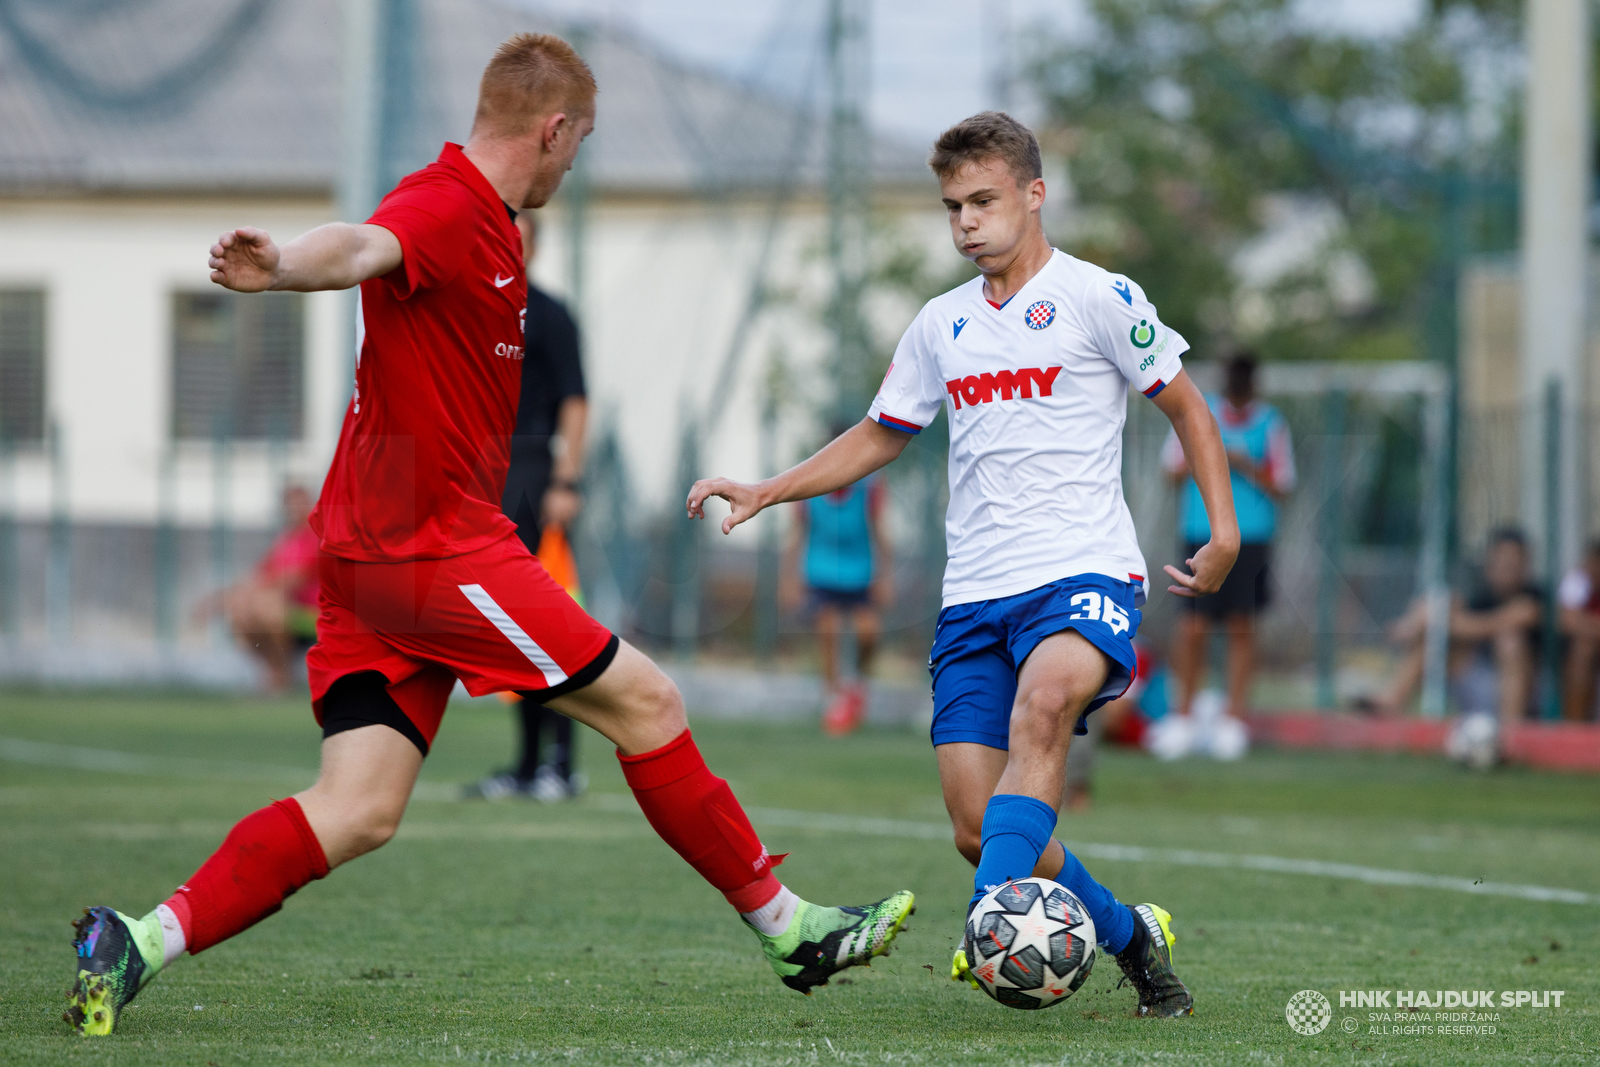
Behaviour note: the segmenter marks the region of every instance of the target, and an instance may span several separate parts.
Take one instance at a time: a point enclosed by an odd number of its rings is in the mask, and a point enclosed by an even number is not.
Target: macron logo
[[[969,320],[967,317],[963,317],[953,322],[953,339],[958,339],[960,333]]]
[[[1119,280],[1111,286],[1116,293],[1124,300],[1127,305],[1131,307],[1132,303],[1132,299],[1131,288],[1126,280]]]
[[[1048,368],[1029,368],[971,375],[946,382],[947,391],[953,399],[955,409],[960,410],[964,402],[969,406],[991,403],[998,391],[1000,400],[1011,400],[1015,398],[1032,399],[1037,385],[1040,397],[1052,397],[1053,383],[1063,367],[1056,366]]]

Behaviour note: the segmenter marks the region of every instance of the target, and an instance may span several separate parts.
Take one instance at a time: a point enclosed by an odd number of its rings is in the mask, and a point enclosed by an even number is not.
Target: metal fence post
[[[1453,494],[1448,481],[1452,464],[1447,445],[1451,386],[1442,371],[1427,394],[1423,413],[1424,429],[1424,452],[1430,469],[1424,482],[1423,503],[1423,543],[1419,571],[1419,581],[1427,607],[1428,622],[1424,640],[1424,669],[1420,711],[1427,718],[1443,718],[1446,707],[1448,635],[1450,596],[1446,580],[1448,543],[1450,524],[1448,510]]]
[[[232,558],[231,498],[232,452],[227,416],[220,416],[213,422],[212,463],[213,486],[212,491],[213,521],[211,537],[212,572],[214,589],[219,591],[226,588],[231,580]],[[218,614],[212,628],[213,638],[218,644],[226,640],[227,622]]]
[[[63,435],[59,422],[52,419],[49,428],[49,453],[51,468],[51,491],[47,580],[47,613],[49,632],[53,642],[69,643],[72,635],[72,529],[69,495],[70,486]]]
[[[17,536],[15,474],[15,446],[7,430],[0,428],[0,633],[13,640],[20,635],[21,605],[20,582],[21,574]]]
[[[1315,642],[1317,681],[1317,701],[1319,709],[1330,710],[1337,705],[1338,605],[1341,584],[1340,559],[1344,529],[1343,481],[1345,457],[1345,427],[1348,397],[1343,388],[1334,388],[1325,395],[1323,415],[1324,442],[1321,460],[1321,473],[1325,495],[1321,522],[1322,545]]]
[[[1547,382],[1543,406],[1544,440],[1544,502],[1546,591],[1542,632],[1542,679],[1544,691],[1543,715],[1547,720],[1561,717],[1561,696],[1555,592],[1561,577],[1561,435],[1562,431],[1561,382],[1553,375]]]
[[[780,560],[778,519],[782,512],[776,509],[763,518],[758,547],[755,594],[754,649],[759,659],[767,661],[775,649],[777,636],[778,594]],[[777,390],[769,380],[758,433],[759,468],[763,479],[776,474],[776,444]]]
[[[699,641],[699,620],[703,579],[700,554],[700,534],[702,523],[684,518],[680,501],[687,494],[700,468],[698,428],[697,420],[685,408],[679,449],[677,487],[682,495],[672,497],[668,504],[673,516],[670,539],[673,550],[672,598],[670,627],[675,655],[683,661],[693,660],[697,652]]]
[[[177,497],[176,445],[169,441],[163,446],[158,473],[157,523],[154,543],[155,618],[157,640],[164,648],[176,644],[178,626],[178,549],[176,521]]]

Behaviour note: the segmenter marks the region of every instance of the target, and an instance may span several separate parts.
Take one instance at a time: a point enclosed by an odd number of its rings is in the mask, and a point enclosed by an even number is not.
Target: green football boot
[[[86,1037],[112,1034],[121,1012],[156,974],[162,965],[162,945],[159,930],[105,906],[85,909],[84,917],[72,922],[77,932],[73,942],[78,958],[77,978],[66,994],[72,1005],[62,1018]]]
[[[889,954],[891,943],[914,910],[914,895],[909,891],[901,891],[877,903],[862,907],[825,907],[801,900],[787,928],[781,935],[769,936],[755,930],[762,943],[764,955],[784,984],[808,996],[814,986],[826,985],[832,975],[851,966],[868,965],[873,957]]]
[[[1170,929],[1171,915],[1157,905],[1147,903],[1129,907],[1134,919],[1133,935],[1125,949],[1115,957],[1124,975],[1123,981],[1132,984],[1138,995],[1137,1015],[1141,1016],[1170,1017],[1193,1015],[1193,998],[1172,968],[1172,948],[1176,940]]]
[[[958,947],[953,955],[950,978],[954,981],[966,981],[975,991],[981,988],[977,980],[971,973],[969,962],[963,947]]]

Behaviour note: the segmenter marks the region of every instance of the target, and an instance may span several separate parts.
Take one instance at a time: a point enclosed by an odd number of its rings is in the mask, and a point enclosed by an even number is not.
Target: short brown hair
[[[986,111],[970,117],[946,130],[936,141],[927,163],[938,177],[943,179],[972,164],[996,157],[1005,163],[1019,185],[1042,176],[1042,160],[1038,140],[1030,129],[1004,112]]]
[[[473,127],[485,124],[496,133],[513,137],[526,131],[535,117],[560,111],[591,108],[597,87],[591,70],[570,44],[553,34],[518,33],[501,44],[483,73]]]

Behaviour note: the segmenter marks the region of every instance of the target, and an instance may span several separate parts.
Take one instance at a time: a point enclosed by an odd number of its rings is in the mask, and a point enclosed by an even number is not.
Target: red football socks
[[[183,926],[188,952],[192,955],[237,934],[280,909],[284,900],[310,881],[324,877],[329,870],[323,850],[296,800],[287,797],[247,816],[234,827],[221,846],[166,903]]]
[[[741,913],[754,912],[774,899],[782,887],[770,870],[785,857],[770,857],[726,782],[710,773],[688,729],[665,746],[636,756],[617,754],[627,782],[654,830]]]

